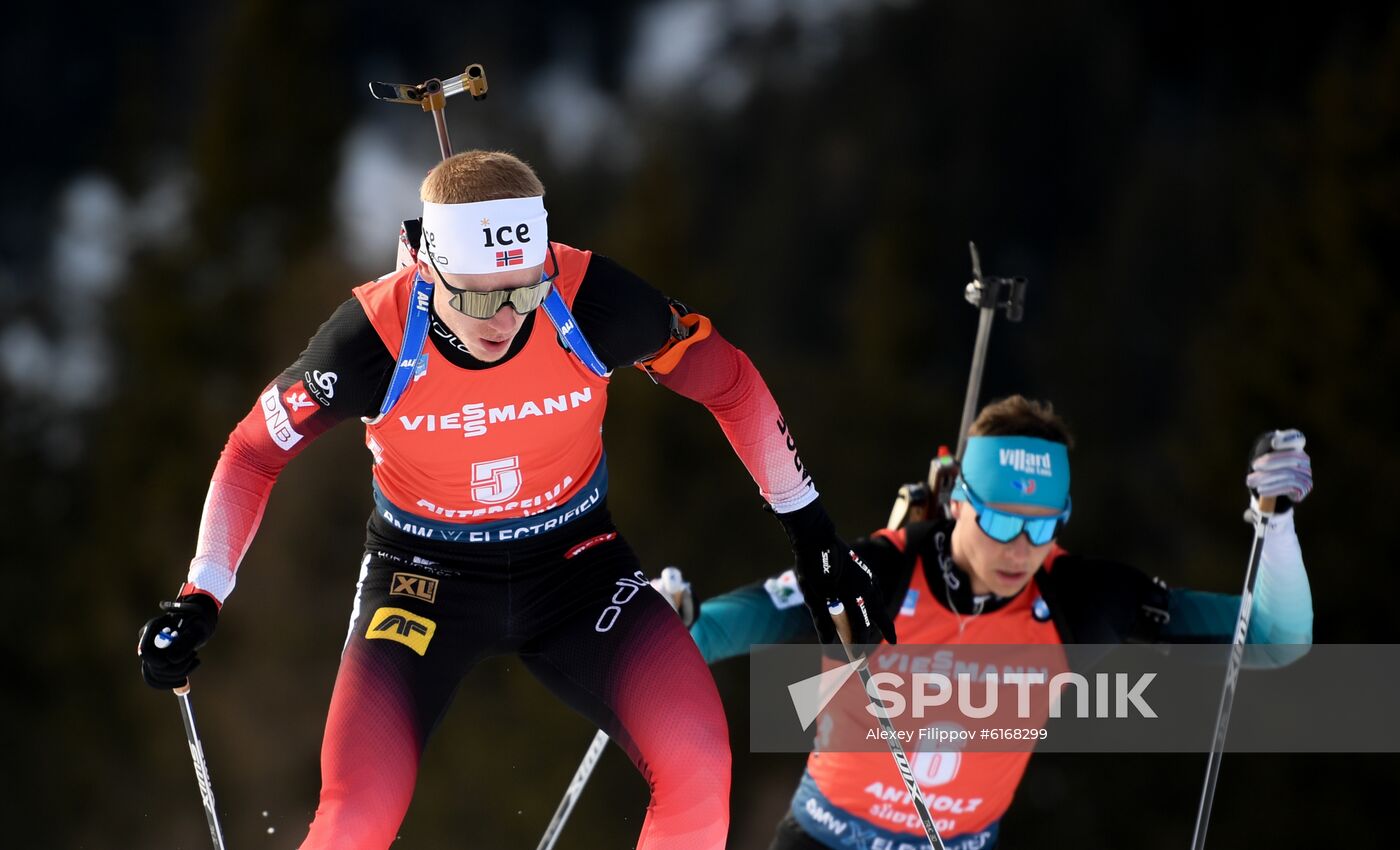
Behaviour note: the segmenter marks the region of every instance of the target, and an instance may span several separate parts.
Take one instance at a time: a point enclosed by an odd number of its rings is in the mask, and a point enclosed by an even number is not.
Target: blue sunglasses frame
[[[1003,544],[1012,542],[1023,532],[1032,545],[1044,545],[1053,541],[1070,518],[1072,504],[1068,496],[1066,507],[1061,513],[1048,516],[1028,516],[997,510],[979,498],[961,475],[958,480],[960,489],[977,514],[977,525],[992,540]]]

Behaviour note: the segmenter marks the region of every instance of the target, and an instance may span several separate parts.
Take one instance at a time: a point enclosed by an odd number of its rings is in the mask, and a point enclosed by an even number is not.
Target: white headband
[[[541,196],[457,204],[424,203],[422,246],[440,272],[458,274],[484,274],[544,264],[548,249],[547,216]]]

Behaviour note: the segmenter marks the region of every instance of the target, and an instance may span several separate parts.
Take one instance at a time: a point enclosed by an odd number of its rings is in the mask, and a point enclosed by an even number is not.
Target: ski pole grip
[[[1264,515],[1270,515],[1274,514],[1276,507],[1276,497],[1272,496],[1262,496],[1258,498],[1259,508],[1259,512]]]
[[[839,639],[849,654],[852,641],[852,634],[848,616],[845,612],[844,606],[840,601],[828,600],[828,612],[832,620]]]
[[[174,694],[178,696],[183,696],[189,694],[191,688],[189,680],[187,679],[182,685],[172,689]]]

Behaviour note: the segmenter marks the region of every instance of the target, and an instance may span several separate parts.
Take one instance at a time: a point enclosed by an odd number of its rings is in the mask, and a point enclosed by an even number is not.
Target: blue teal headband
[[[1019,436],[974,436],[969,438],[961,465],[961,475],[981,502],[1036,505],[1063,511],[1069,504],[1070,470],[1066,444],[1038,438]],[[953,499],[966,500],[965,492],[960,483],[951,495]]]

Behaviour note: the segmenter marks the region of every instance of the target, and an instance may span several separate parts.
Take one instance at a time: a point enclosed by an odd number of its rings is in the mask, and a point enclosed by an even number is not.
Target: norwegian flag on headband
[[[498,268],[523,264],[524,260],[524,253],[523,249],[511,249],[513,250],[501,251],[496,252],[496,265]]]

